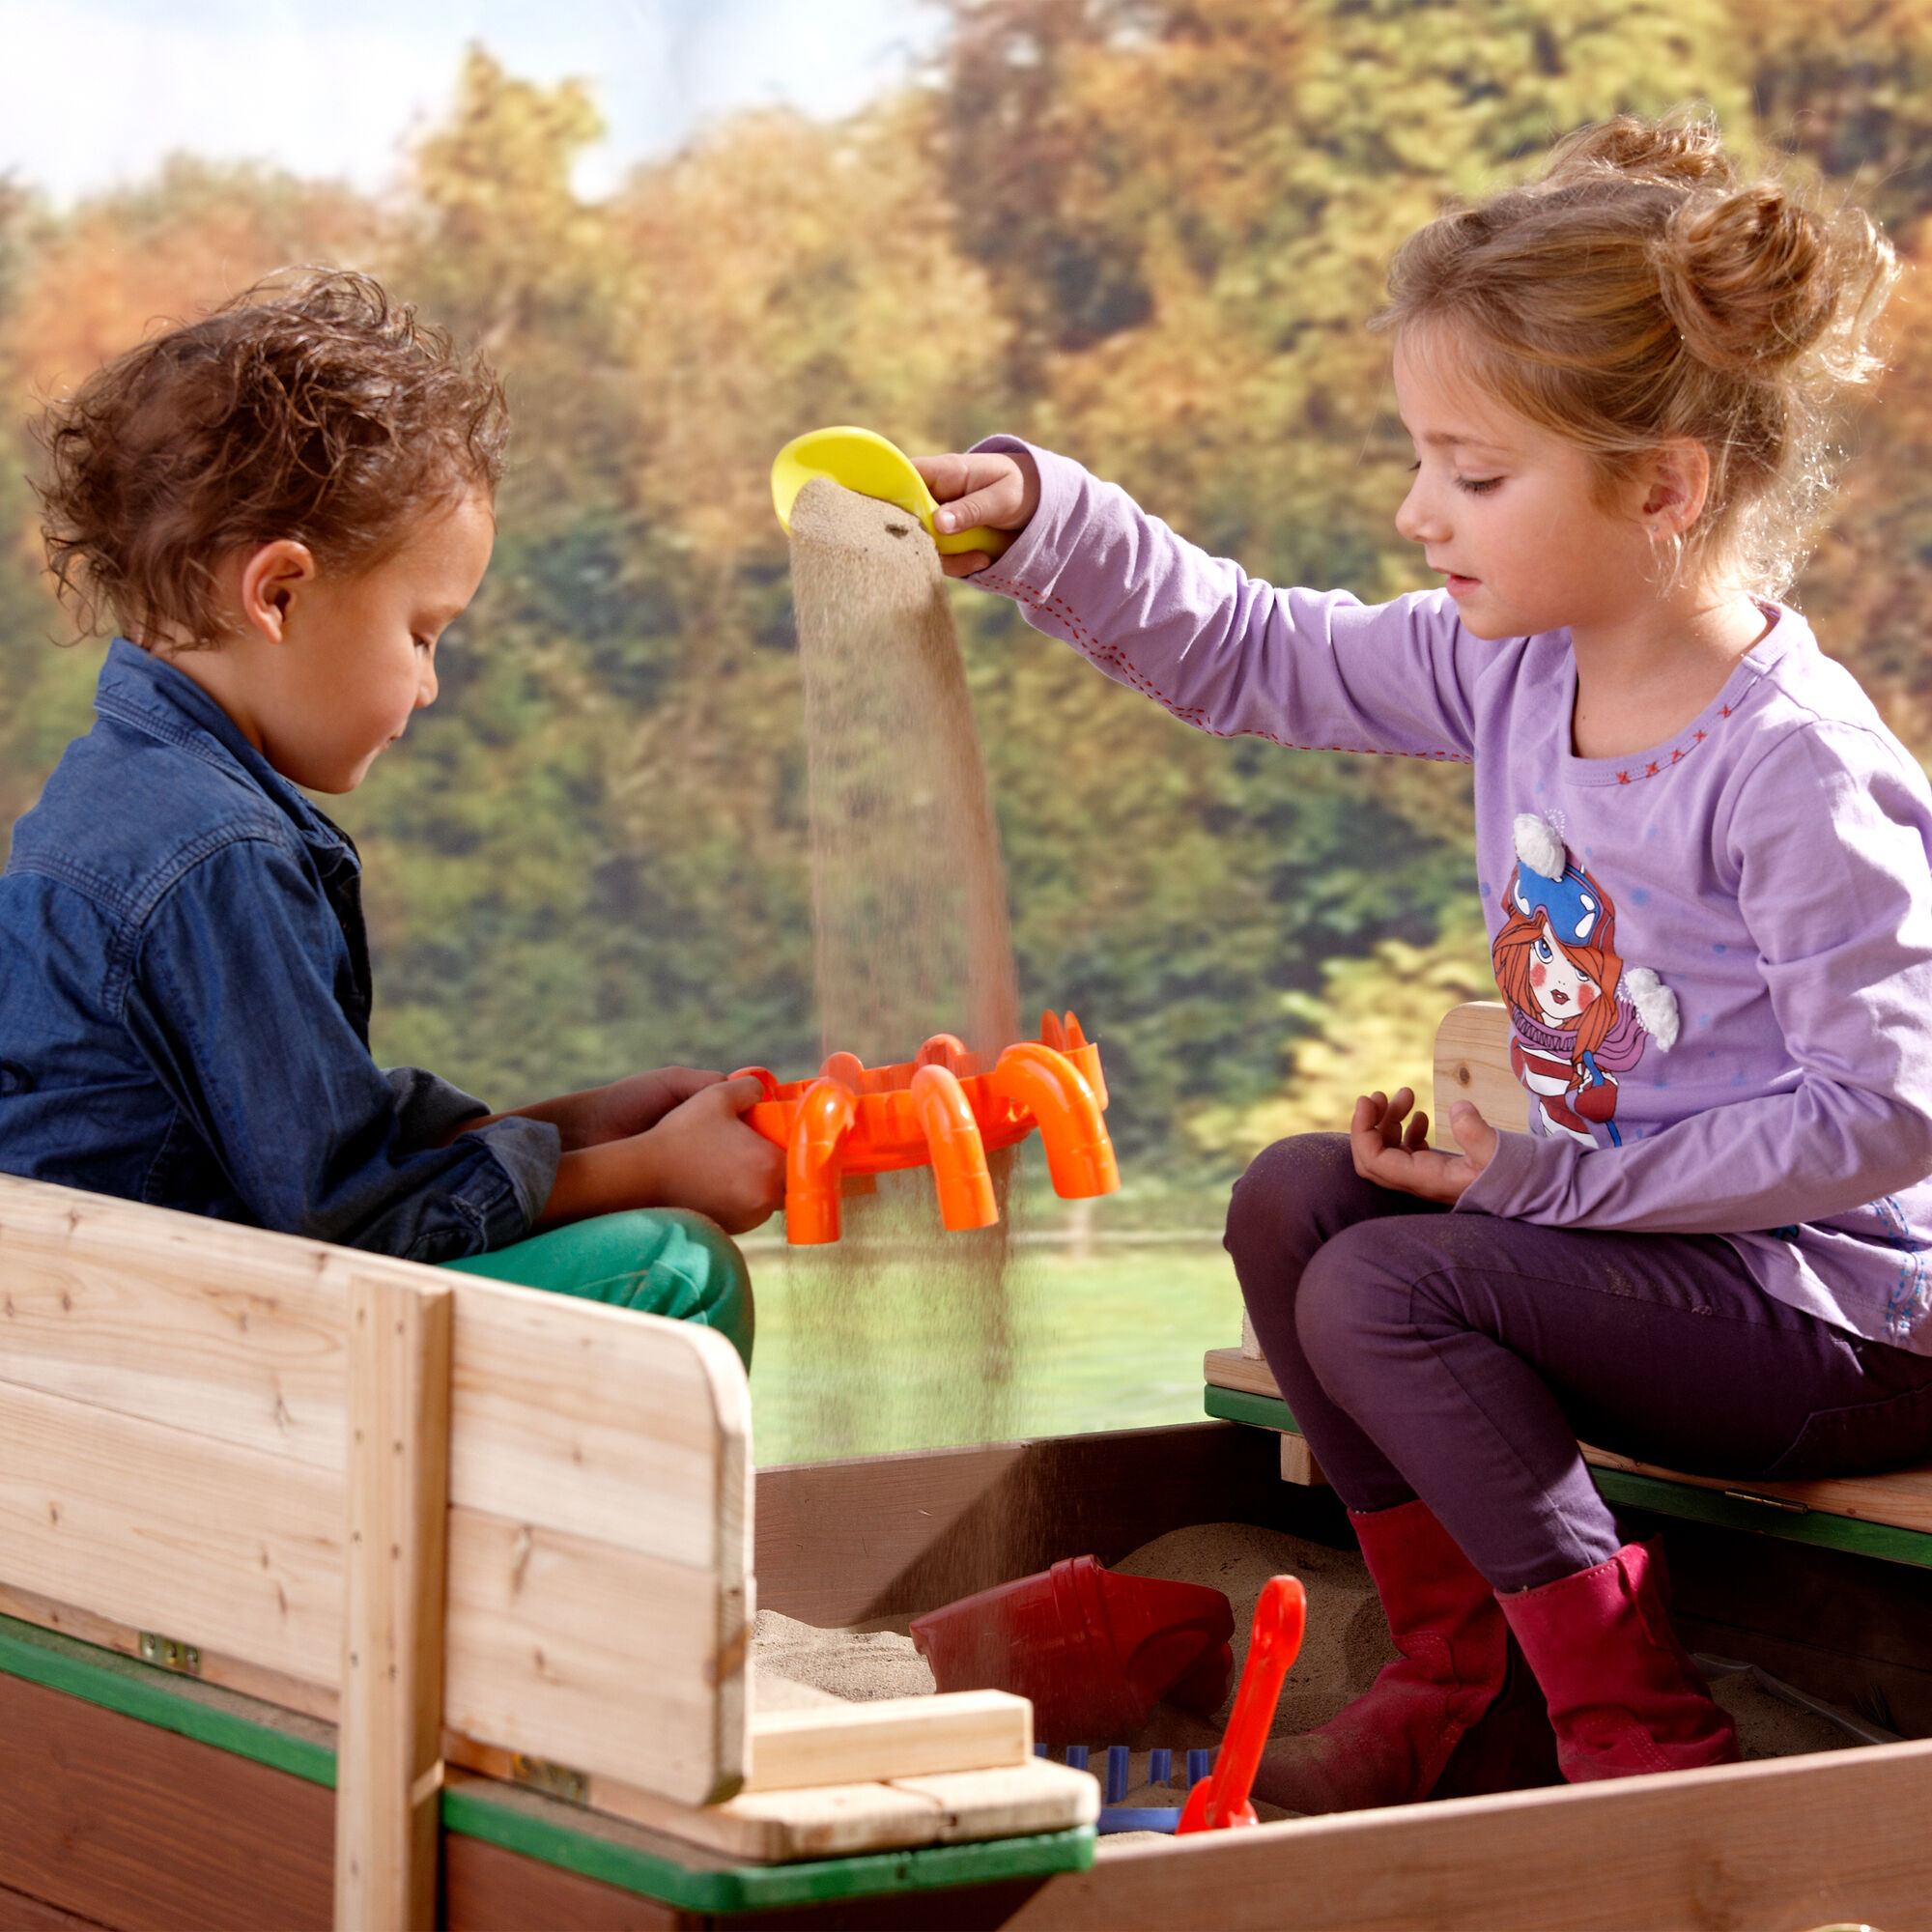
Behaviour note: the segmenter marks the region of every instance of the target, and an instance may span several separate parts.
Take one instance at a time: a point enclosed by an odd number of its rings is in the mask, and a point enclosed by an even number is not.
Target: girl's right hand
[[[1030,452],[1019,451],[951,454],[914,458],[914,465],[942,507],[933,520],[939,534],[982,526],[998,530],[1024,530],[1040,500],[1037,468]],[[961,578],[985,568],[992,559],[982,551],[940,555],[945,574]]]

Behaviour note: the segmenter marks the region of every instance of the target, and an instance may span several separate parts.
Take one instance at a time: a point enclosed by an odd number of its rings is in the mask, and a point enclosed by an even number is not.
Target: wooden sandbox
[[[1109,1561],[1193,1522],[1246,1521],[1342,1546],[1350,1532],[1281,1406],[1236,1349],[1209,1359],[1208,1403],[1233,1420],[767,1470],[752,1477],[745,1377],[728,1344],[685,1325],[20,1181],[0,1183],[0,1932],[446,1926],[465,1932],[695,1927],[1362,1928],[1362,1932],[1800,1932],[1839,1921],[1932,1932],[1932,1859],[1921,1824],[1932,1770],[1932,1488],[1925,1470],[1789,1497],[1608,1463],[1599,1477],[1637,1531],[1665,1537],[1684,1637],[1846,1706],[1880,1706],[1909,1741],[1649,1778],[1462,1800],[1150,1844],[1094,1844],[1093,1780],[1031,1757],[1030,1707],[991,1693],[757,1716],[746,1660],[753,1603],[824,1627],[916,1611],[1079,1552]],[[1480,1087],[1492,1016],[1448,1022],[1438,1078]]]

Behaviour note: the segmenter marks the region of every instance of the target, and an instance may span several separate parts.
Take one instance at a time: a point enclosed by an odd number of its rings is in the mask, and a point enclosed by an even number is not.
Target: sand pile
[[[933,1693],[935,1686],[931,1671],[907,1635],[889,1630],[822,1630],[769,1610],[759,1610],[754,1619],[752,1653],[759,1704],[768,1709],[815,1701],[864,1702]],[[811,1697],[797,1696],[801,1689],[817,1693]]]

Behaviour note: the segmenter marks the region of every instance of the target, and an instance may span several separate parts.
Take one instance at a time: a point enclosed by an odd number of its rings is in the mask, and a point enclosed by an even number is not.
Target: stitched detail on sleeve
[[[974,582],[1007,593],[1062,625],[1077,648],[1096,666],[1155,701],[1179,720],[1217,738],[1248,734],[1285,749],[1417,758],[1421,761],[1473,763],[1473,757],[1452,751],[1388,752],[1381,748],[1338,744],[1316,745],[1299,743],[1252,726],[1230,732],[1210,724],[1203,707],[1182,704],[1140,672],[1116,646],[1103,644],[1077,617],[1065,601],[1024,582],[988,571],[978,574]]]

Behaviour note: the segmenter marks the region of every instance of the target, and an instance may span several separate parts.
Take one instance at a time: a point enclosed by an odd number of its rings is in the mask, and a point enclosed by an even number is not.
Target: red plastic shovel
[[[1306,1603],[1303,1587],[1294,1577],[1277,1576],[1265,1584],[1256,1605],[1249,1649],[1226,1734],[1212,1772],[1190,1789],[1177,1827],[1177,1834],[1258,1825],[1259,1821],[1249,1800],[1250,1789],[1271,1728],[1284,1678],[1299,1651],[1305,1628]]]

